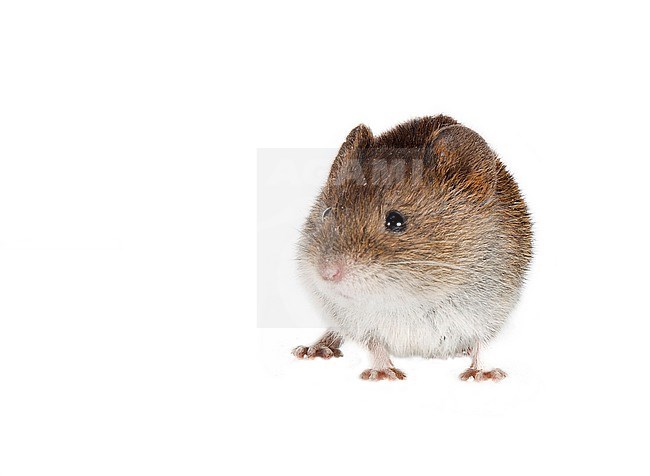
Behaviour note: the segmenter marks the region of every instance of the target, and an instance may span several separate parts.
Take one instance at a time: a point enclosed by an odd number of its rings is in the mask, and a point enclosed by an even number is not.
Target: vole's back
[[[500,224],[503,229],[503,239],[507,244],[509,251],[508,256],[508,268],[511,272],[515,285],[521,285],[532,258],[532,227],[528,209],[517,184],[500,160],[497,160],[497,178],[496,197],[500,205],[497,210],[500,218]]]

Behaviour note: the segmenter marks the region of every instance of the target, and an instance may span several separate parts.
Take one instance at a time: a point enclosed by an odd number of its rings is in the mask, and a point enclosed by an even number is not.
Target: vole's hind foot
[[[365,370],[360,374],[360,378],[364,380],[370,380],[374,381],[383,380],[403,380],[406,378],[406,374],[402,371],[396,368],[392,367],[391,368],[379,369],[369,369]]]
[[[292,350],[292,354],[298,358],[303,359],[301,358],[313,359],[318,358],[329,359],[333,357],[342,357],[343,355],[340,349],[334,347],[330,347],[325,345],[314,345],[312,346],[298,346]]]
[[[507,376],[506,372],[502,370],[497,368],[487,371],[478,369],[469,368],[460,374],[459,378],[464,381],[466,381],[472,378],[476,381],[483,381],[488,380],[499,381],[503,379]]]

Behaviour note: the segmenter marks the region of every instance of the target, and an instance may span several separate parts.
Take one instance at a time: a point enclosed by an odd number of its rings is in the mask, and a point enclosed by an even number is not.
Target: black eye
[[[331,211],[331,207],[327,207],[322,213],[322,217],[321,215],[322,220],[323,220],[329,215]]]
[[[402,214],[396,211],[390,211],[386,217],[385,225],[388,230],[395,232],[401,232],[405,230],[405,220]]]

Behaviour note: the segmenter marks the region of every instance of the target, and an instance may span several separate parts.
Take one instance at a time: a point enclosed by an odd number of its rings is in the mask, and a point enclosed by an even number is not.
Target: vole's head
[[[479,135],[446,116],[411,121],[375,138],[367,127],[361,125],[351,131],[333,163],[329,177],[304,226],[299,256],[303,272],[318,292],[343,304],[355,302],[376,303],[383,306],[419,300],[425,294],[442,294],[467,281],[468,274],[478,269],[490,249],[496,176],[496,157]]]

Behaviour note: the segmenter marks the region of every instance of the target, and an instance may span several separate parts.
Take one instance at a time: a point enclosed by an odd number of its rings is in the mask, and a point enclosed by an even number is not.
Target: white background
[[[257,2],[228,7],[209,2],[26,2],[3,2],[0,11],[0,474],[383,474],[535,474],[596,473],[647,474],[647,298],[648,118],[647,14],[631,3],[544,3],[532,8],[521,3],[392,2],[388,4]],[[332,362],[292,361],[289,348],[316,338],[317,328],[262,329],[256,327],[256,157],[258,148],[337,148],[349,130],[362,121],[378,133],[410,117],[446,112],[481,133],[503,158],[525,192],[536,223],[536,258],[525,293],[510,325],[486,353],[486,360],[511,372],[501,384],[457,381],[466,362],[401,359],[396,363],[410,375],[406,382],[362,382],[356,377],[366,366],[365,353],[352,345],[344,347],[345,357]]]

